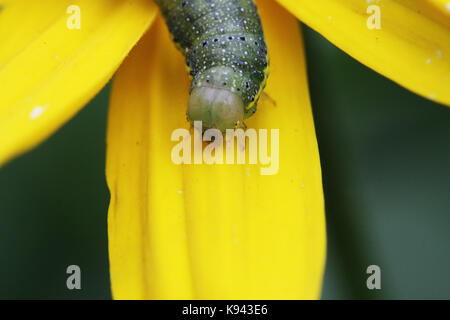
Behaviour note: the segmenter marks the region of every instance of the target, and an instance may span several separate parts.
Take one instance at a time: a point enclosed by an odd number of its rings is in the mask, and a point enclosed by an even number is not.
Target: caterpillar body
[[[254,0],[156,0],[175,43],[185,56],[187,68],[192,80],[187,115],[189,122],[202,121],[203,128],[216,128],[222,131],[244,125],[242,121],[255,113],[258,100],[265,86],[268,75],[268,63],[267,48],[261,23]]]

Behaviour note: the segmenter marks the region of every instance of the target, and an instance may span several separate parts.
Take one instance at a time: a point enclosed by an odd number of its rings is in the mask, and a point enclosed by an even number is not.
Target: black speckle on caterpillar
[[[216,128],[223,131],[227,129],[243,125],[243,120],[249,117],[255,113],[258,100],[265,86],[268,75],[268,62],[267,49],[261,23],[254,0],[156,0],[176,44],[185,56],[187,68],[192,80],[187,115],[190,122],[201,120],[204,128]]]

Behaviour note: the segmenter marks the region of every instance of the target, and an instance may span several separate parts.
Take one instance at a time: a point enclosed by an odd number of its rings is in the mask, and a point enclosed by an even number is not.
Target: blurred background
[[[450,299],[450,109],[414,95],[355,61],[309,28],[302,26],[304,32],[312,103],[322,163],[327,216],[328,254],[323,293],[323,299]],[[77,116],[39,147],[0,168],[0,299],[110,299],[106,217],[109,197],[104,175],[105,153],[105,136],[109,89],[109,84]],[[80,265],[82,272],[82,290],[67,290],[65,269],[72,264]],[[373,263],[381,268],[381,290],[368,290],[366,286],[366,268]]]

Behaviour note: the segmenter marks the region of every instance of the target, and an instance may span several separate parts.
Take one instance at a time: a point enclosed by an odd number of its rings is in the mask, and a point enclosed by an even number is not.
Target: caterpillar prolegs
[[[255,113],[260,94],[264,88],[268,74],[268,64],[267,49],[261,23],[254,0],[156,0],[175,42],[186,58],[186,64],[192,79],[187,115],[189,122],[202,121],[203,128],[216,128],[222,131],[243,125],[243,120],[249,117]]]

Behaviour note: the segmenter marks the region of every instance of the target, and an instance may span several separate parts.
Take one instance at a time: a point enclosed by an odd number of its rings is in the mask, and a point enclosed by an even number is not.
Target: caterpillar
[[[184,54],[188,71],[191,79],[190,95],[187,112],[187,119],[192,123],[196,121],[202,121],[203,128],[214,128],[224,131],[228,129],[245,126],[243,121],[255,113],[259,97],[266,84],[269,66],[268,59],[268,53],[260,18],[254,0],[155,0],[161,11],[172,37],[178,48]]]

